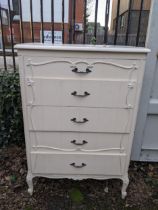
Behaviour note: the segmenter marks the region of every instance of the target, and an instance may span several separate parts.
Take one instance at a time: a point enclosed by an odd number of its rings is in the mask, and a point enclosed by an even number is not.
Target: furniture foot
[[[26,178],[26,179],[28,186],[28,192],[31,196],[33,193],[33,177],[31,173],[29,171]]]
[[[109,191],[108,187],[105,187],[104,190],[105,193],[108,193]]]
[[[106,187],[104,188],[104,192],[107,193],[109,192],[108,184],[108,180],[106,180]]]
[[[122,178],[122,182],[123,181],[121,193],[122,193],[122,199],[126,199],[125,198],[127,195],[126,189],[127,189],[129,183],[129,179],[127,174],[126,176]]]

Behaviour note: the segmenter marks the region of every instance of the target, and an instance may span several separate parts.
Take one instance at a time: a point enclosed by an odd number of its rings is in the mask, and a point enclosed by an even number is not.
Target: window
[[[17,0],[12,0],[13,8],[13,9],[15,15],[19,15],[19,1]]]
[[[125,16],[123,15],[122,14],[121,19],[120,27],[124,27],[125,25]]]
[[[8,25],[8,20],[7,11],[4,9],[2,9],[2,19],[3,25]]]

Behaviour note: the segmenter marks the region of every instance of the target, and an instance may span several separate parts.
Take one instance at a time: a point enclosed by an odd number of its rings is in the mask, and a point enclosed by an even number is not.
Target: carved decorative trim
[[[130,94],[131,94],[133,89],[134,89],[136,81],[130,81],[128,84],[128,89],[126,97],[126,109],[132,109],[133,107],[131,103],[130,105],[129,98]]]
[[[54,178],[67,178],[75,180],[79,180],[88,179],[88,178],[101,180],[104,179],[121,179],[122,181],[122,176],[120,175],[109,175],[111,176],[107,175],[94,175],[86,174],[88,175],[82,174],[79,175],[75,174],[76,175],[72,174],[41,174],[43,173],[37,174],[37,172],[34,176],[33,174],[33,177],[39,177]]]
[[[103,149],[90,150],[86,150],[79,147],[80,148],[70,149],[65,149],[59,148],[48,146],[40,145],[36,145],[38,146],[33,146],[33,148],[38,149],[38,148],[45,149],[55,150],[67,152],[74,152],[78,151],[85,152],[102,152],[106,151],[121,150],[119,151],[123,152],[126,150],[122,147],[123,148],[111,148],[105,149],[107,148]]]
[[[60,63],[62,62],[67,63],[72,65],[69,67],[73,68],[77,66],[76,65],[80,63],[84,63],[88,65],[89,68],[93,68],[95,64],[103,64],[115,66],[120,68],[130,70],[128,80],[129,80],[128,89],[125,102],[125,109],[129,109],[129,111],[128,113],[130,117],[130,109],[134,108],[133,107],[129,102],[128,99],[131,91],[133,87],[133,79],[132,79],[134,71],[138,69],[137,65],[134,63],[135,64],[128,66],[124,66],[116,63],[110,62],[98,61],[91,63],[86,62],[88,61],[78,61],[74,62],[65,60],[54,60],[37,63],[32,62],[31,59],[28,59],[28,64],[26,65],[30,66],[31,74],[32,74],[32,78],[28,78],[31,80],[34,78],[33,67],[33,66],[37,66],[49,64],[54,63]],[[112,148],[105,150],[106,149],[96,150],[89,150],[79,149],[76,151],[91,152],[100,152],[107,151],[120,150],[120,152],[123,152],[124,148],[122,149],[123,134],[120,141],[120,148]],[[35,96],[34,89],[32,84],[30,84],[30,86],[32,89],[33,100],[29,102],[29,104],[31,107],[30,117],[31,119],[32,129],[35,130],[33,121],[32,116],[32,109],[37,106],[34,104],[35,100]],[[48,149],[52,149],[61,151],[65,151],[72,152],[77,150],[66,150],[58,148],[45,148]],[[129,123],[129,119],[130,119],[128,116],[128,121],[125,127],[124,134],[126,131]],[[37,137],[35,134],[36,141],[36,145],[38,145],[37,142]],[[36,149],[40,147],[38,146],[34,147],[36,148]],[[120,166],[121,164],[121,159],[120,161]],[[135,80],[134,82],[136,82]]]
[[[116,63],[110,62],[97,61],[95,62],[94,62],[90,65],[100,64],[104,64],[113,66],[118,67],[124,69],[137,69],[138,67],[134,64],[130,66],[124,66]]]
[[[28,63],[27,66],[38,66],[45,65],[53,63],[67,63],[73,65],[70,67],[74,67],[76,65],[80,63],[84,63],[88,65],[90,69],[91,67],[92,69],[93,65],[98,64],[103,64],[110,65],[124,69],[135,69],[135,70],[139,68],[135,65],[137,64],[129,65],[131,66],[126,66],[111,62],[98,61],[91,63],[86,62],[88,61],[78,61],[74,62],[65,60],[52,60],[43,62],[35,63],[30,60],[32,59],[28,59]]]
[[[73,64],[73,62],[64,60],[54,60],[42,62],[36,63],[33,62],[29,59],[27,60],[31,62],[27,62],[29,63],[25,65],[30,66],[38,66],[45,65],[53,63],[64,63]]]

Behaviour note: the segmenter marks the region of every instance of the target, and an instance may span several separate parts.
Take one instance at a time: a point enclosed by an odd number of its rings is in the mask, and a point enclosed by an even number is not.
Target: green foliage
[[[15,183],[17,179],[18,178],[14,175],[11,175],[10,178],[11,183]]]
[[[33,210],[32,207],[27,206],[24,210]]]
[[[80,190],[76,188],[72,188],[69,193],[71,199],[74,203],[79,204],[83,202],[84,198],[84,197]]]
[[[94,37],[92,37],[90,43],[94,45],[96,44],[96,38]]]
[[[0,147],[8,146],[10,144],[15,144],[19,145],[23,143],[24,141],[23,123],[22,114],[21,97],[20,93],[19,74],[18,72],[11,72],[3,71],[5,72],[0,72]]]
[[[155,186],[158,187],[158,178],[157,177],[155,178],[151,177],[147,177],[146,179],[145,177],[145,182],[151,186]]]

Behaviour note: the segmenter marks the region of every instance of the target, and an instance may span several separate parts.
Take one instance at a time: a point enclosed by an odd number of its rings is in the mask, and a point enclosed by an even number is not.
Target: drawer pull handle
[[[71,143],[76,145],[79,146],[89,143],[87,141],[83,140],[82,143],[77,143],[76,140],[72,140]]]
[[[78,121],[76,118],[72,118],[71,121],[77,123],[84,123],[88,122],[88,119],[87,118],[83,118],[83,120],[82,121]]]
[[[87,74],[91,72],[92,71],[88,68],[86,68],[86,71],[78,71],[78,68],[74,68],[72,71],[72,72],[80,74]]]
[[[75,163],[71,163],[70,165],[76,168],[82,168],[86,166],[86,165],[87,164],[83,163],[80,165],[76,165]]]
[[[71,95],[79,97],[85,97],[90,95],[91,94],[86,91],[85,91],[83,95],[81,94],[77,94],[77,91],[75,91],[71,93]]]

